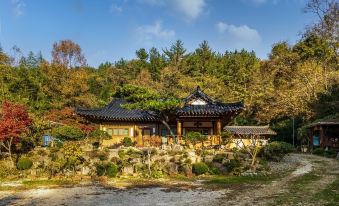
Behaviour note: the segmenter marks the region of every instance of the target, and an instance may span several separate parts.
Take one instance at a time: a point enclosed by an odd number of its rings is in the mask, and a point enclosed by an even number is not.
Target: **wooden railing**
[[[162,145],[171,145],[177,142],[178,143],[182,145],[186,145],[185,137],[183,136],[168,136],[164,137],[158,136],[144,136],[138,141],[137,142],[137,146],[141,147],[145,147],[149,146],[158,147]],[[203,145],[206,146],[216,145],[220,145],[222,141],[221,140],[221,136],[217,135],[208,135],[207,138],[207,140],[203,142]],[[199,143],[196,145],[201,145],[201,143]]]

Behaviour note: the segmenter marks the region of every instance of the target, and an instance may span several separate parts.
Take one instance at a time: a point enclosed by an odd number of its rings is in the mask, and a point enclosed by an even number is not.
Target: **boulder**
[[[89,175],[91,172],[91,168],[86,166],[85,166],[81,168],[81,174],[84,175]]]
[[[204,162],[212,162],[214,157],[213,155],[206,155],[204,158]]]
[[[186,175],[184,176],[191,177],[193,175],[192,170],[192,166],[188,165],[183,165],[181,169],[182,169],[182,172]]]
[[[184,148],[182,148],[184,147],[178,144],[173,144],[172,146],[172,150],[175,151],[183,151]]]
[[[125,175],[132,175],[134,173],[134,169],[132,165],[129,165],[122,168],[122,174]]]
[[[178,172],[178,165],[172,162],[169,162],[166,166],[167,173],[170,175],[176,175]]]

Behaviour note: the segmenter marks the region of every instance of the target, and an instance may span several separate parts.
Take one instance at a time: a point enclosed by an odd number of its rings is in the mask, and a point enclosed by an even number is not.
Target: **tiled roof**
[[[116,99],[111,102],[111,103],[104,107],[103,108],[93,109],[77,108],[76,111],[77,114],[88,118],[104,120],[123,121],[158,121],[158,118],[148,112],[140,110],[134,110],[126,109],[121,106],[122,105],[126,103],[127,102],[121,99]]]
[[[184,106],[176,110],[177,117],[220,117],[224,115],[235,115],[239,112],[245,108],[242,102],[232,103],[223,103],[212,100],[208,95],[201,91],[200,87],[196,87],[198,88],[190,95],[184,99]],[[127,102],[121,99],[115,99],[108,105],[102,108],[94,109],[77,108],[76,111],[77,114],[88,118],[104,120],[119,121],[160,121],[157,117],[148,112],[140,110],[131,110],[121,107],[122,104],[126,104]],[[205,104],[199,105],[195,105],[189,103],[196,100],[203,100]]]
[[[213,101],[210,97],[201,90],[200,86],[196,86],[198,87],[188,96],[184,99],[184,103],[186,104],[191,101],[197,99],[201,99],[207,102],[208,103],[212,103]]]
[[[177,115],[180,116],[219,116],[224,114],[228,112],[236,112],[242,110],[244,107],[242,103],[240,102],[236,102],[238,103],[214,103],[203,105],[187,105],[177,110]]]
[[[326,120],[321,120],[314,122],[307,126],[307,127],[311,127],[319,125],[339,125],[339,119],[324,119]]]
[[[276,135],[276,132],[275,132],[268,127],[270,126],[225,126],[224,129],[224,131],[226,131],[230,132],[234,134],[245,135]]]
[[[201,90],[199,86],[198,86],[195,91],[194,91],[187,97],[184,100],[185,105],[181,108],[177,109],[177,114],[179,117],[182,116],[191,116],[195,117],[206,116],[218,117],[227,113],[240,111],[245,108],[242,102],[230,103],[222,103],[214,100]],[[206,103],[201,105],[195,105],[189,103],[195,100],[202,100]]]

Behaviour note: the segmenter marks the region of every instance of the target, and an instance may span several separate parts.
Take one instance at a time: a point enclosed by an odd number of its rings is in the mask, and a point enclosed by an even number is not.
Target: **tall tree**
[[[186,49],[184,48],[183,43],[181,40],[177,40],[174,44],[171,45],[170,49],[167,49],[167,48],[163,50],[164,53],[167,57],[170,63],[175,66],[178,66],[182,59],[183,59],[185,52],[186,54]]]
[[[4,102],[2,106],[2,112],[0,122],[0,140],[1,146],[5,148],[8,152],[9,156],[13,163],[14,166],[14,163],[12,157],[12,149],[13,145],[19,142],[20,138],[24,133],[28,132],[28,128],[30,124],[31,126],[32,121],[28,114],[26,109],[25,106],[8,102]]]
[[[339,25],[338,23],[339,19],[339,2],[336,0],[309,0],[303,11],[315,14],[318,18],[318,22],[310,26],[306,30],[305,35],[307,36],[311,34],[315,34],[327,40],[333,47],[337,51],[338,51]]]
[[[53,48],[52,52],[53,62],[54,63],[60,64],[68,68],[72,68],[80,66],[84,66],[86,64],[86,60],[82,52],[82,51],[81,47],[77,44],[70,40],[61,40],[60,42],[56,43],[53,44]]]
[[[158,80],[160,79],[160,75],[161,71],[164,67],[165,66],[165,62],[164,58],[155,47],[152,47],[149,52],[149,61],[150,63],[149,70],[151,74],[153,80]]]

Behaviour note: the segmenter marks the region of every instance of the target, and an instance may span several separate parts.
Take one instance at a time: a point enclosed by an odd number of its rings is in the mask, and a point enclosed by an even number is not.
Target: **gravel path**
[[[175,190],[166,188],[158,187],[123,189],[107,189],[97,186],[46,189],[36,189],[19,192],[0,192],[0,206],[5,205],[68,205],[81,206],[94,205],[98,206],[105,205],[121,206],[138,205],[161,205],[165,206],[170,205],[177,205],[181,206],[188,205],[206,205],[210,206],[217,205],[266,205],[272,203],[272,197],[288,192],[288,186],[298,177],[313,171],[326,170],[335,171],[339,172],[338,161],[310,155],[293,154],[288,156],[281,162],[272,166],[275,171],[283,171],[287,169],[295,168],[295,170],[287,176],[278,181],[272,181],[271,183],[262,185],[250,185],[226,189],[212,190],[206,190],[202,188],[179,190]],[[335,180],[335,176],[331,175],[325,175],[325,172],[323,178],[307,186],[318,188],[323,188]]]
[[[172,205],[214,205],[218,198],[224,196],[224,191],[207,191],[200,189],[181,191],[169,191],[164,188],[137,188],[125,190],[117,189],[107,189],[100,187],[92,187],[80,187],[51,189],[38,189],[26,191],[14,194],[1,199],[0,205],[47,205],[51,206],[56,205],[84,206],[91,205],[101,206],[108,205],[120,206],[145,205],[163,206]]]
[[[305,196],[305,200],[309,199],[314,194],[333,182],[338,174],[339,170],[339,164],[337,160],[325,158],[313,155],[297,154],[291,154],[284,159],[283,162],[277,164],[274,170],[278,171],[282,171],[281,167],[284,166],[291,169],[294,165],[298,164],[297,168],[289,175],[277,181],[273,181],[269,184],[265,185],[259,185],[255,188],[250,188],[240,191],[230,191],[235,194],[229,197],[225,197],[222,203],[228,202],[226,205],[248,206],[259,205],[274,205],[274,198],[284,194],[289,194],[289,186],[292,185],[297,178],[302,176],[311,172],[319,173],[321,178],[319,180],[311,182],[307,185],[307,190],[302,192],[306,192]],[[315,204],[305,204],[301,203],[300,205],[313,205]],[[319,202],[320,203],[315,205],[325,205]],[[292,204],[286,203],[287,206]]]

